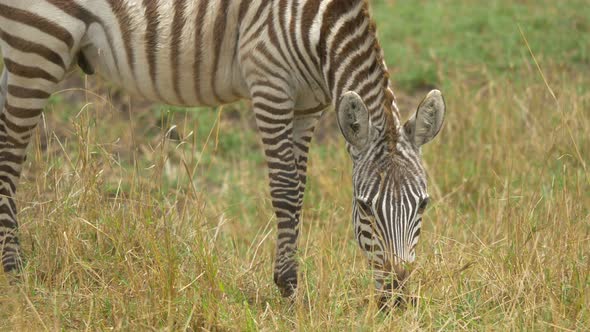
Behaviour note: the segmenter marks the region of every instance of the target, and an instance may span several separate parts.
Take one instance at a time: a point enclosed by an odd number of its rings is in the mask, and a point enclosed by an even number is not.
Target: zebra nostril
[[[399,265],[395,264],[391,264],[388,260],[382,267],[384,273],[389,275],[392,281],[392,282],[388,284],[393,284],[393,287],[396,288],[406,280],[409,275],[409,271],[410,265],[408,264]]]
[[[407,278],[409,274],[407,269],[403,268],[405,269],[402,269],[396,270],[396,278],[398,282],[403,284]]]
[[[385,286],[390,288],[388,292],[384,292],[379,298],[378,302],[380,310],[386,312],[392,309],[402,307],[405,305],[405,300],[403,294],[394,293],[393,289],[395,285],[389,284]]]
[[[379,297],[378,302],[380,311],[387,312],[393,309],[398,308],[405,308],[408,303],[412,303],[413,300],[408,298],[404,291],[405,287],[404,283],[408,276],[409,275],[405,269],[401,271],[396,273],[391,274],[391,279],[383,285],[379,292]]]
[[[391,293],[399,288],[399,282],[395,279],[391,282],[386,284],[384,288],[384,291],[390,293]]]

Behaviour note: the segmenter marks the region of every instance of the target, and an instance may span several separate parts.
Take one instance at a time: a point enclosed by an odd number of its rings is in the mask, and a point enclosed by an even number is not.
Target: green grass
[[[418,299],[417,304],[385,315],[377,312],[371,273],[353,238],[351,220],[351,164],[331,113],[324,117],[317,142],[312,146],[300,244],[300,286],[295,301],[281,298],[271,280],[276,228],[267,188],[266,168],[247,103],[216,109],[181,110],[130,102],[116,91],[107,92],[102,82],[90,80],[86,88],[93,93],[61,92],[53,97],[29,154],[18,195],[21,240],[28,260],[23,282],[15,288],[0,274],[0,330],[80,330],[85,329],[164,330],[420,330],[583,330],[590,326],[590,134],[590,77],[588,8],[583,1],[554,2],[494,1],[485,6],[469,1],[373,1],[373,10],[403,114],[412,113],[427,87],[436,86],[444,91],[448,109],[445,126],[438,138],[423,149],[432,203],[427,211],[409,292]],[[547,84],[529,53],[533,51]],[[529,52],[518,26],[531,47]]]
[[[441,84],[448,85],[457,84],[453,79],[455,74],[465,75],[479,84],[484,80],[489,79],[488,75],[512,81],[522,81],[516,74],[520,68],[531,66],[531,59],[519,31],[520,26],[539,60],[571,70],[584,71],[590,62],[590,8],[586,0],[577,0],[557,3],[553,1],[519,2],[515,3],[504,0],[489,1],[485,4],[474,1],[449,0],[443,1],[409,1],[375,0],[373,11],[377,20],[383,48],[393,73],[395,84],[405,89],[412,89]]]

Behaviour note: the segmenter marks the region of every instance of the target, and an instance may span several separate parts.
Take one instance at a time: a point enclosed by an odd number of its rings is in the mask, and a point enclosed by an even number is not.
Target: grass
[[[523,43],[518,26],[522,27],[538,57],[546,64],[567,66],[572,69],[585,70],[590,60],[590,24],[587,19],[590,15],[590,8],[585,0],[575,0],[560,4],[547,0],[532,2],[523,1],[514,3],[503,0],[488,1],[485,5],[479,2],[455,0],[414,2],[387,0],[373,0],[374,12],[380,27],[381,42],[392,69],[395,84],[407,90],[441,84],[445,86],[456,84],[456,75],[469,73],[477,81],[489,80],[488,73],[498,78],[514,80],[514,71],[530,63],[530,55]]]
[[[331,113],[326,115],[312,148],[300,246],[300,287],[296,301],[283,300],[271,281],[275,231],[262,154],[247,103],[218,109],[182,112],[166,107],[155,107],[131,100],[96,79],[86,81],[87,92],[62,91],[53,97],[30,151],[18,195],[21,238],[28,261],[22,284],[12,288],[5,276],[0,275],[0,330],[106,330],[236,330],[583,330],[590,326],[590,134],[590,93],[587,10],[582,1],[544,3],[495,1],[484,7],[465,0],[402,2],[372,1],[381,37],[404,115],[413,110],[426,87],[437,86],[445,93],[448,109],[444,132],[422,152],[429,173],[432,204],[427,211],[409,292],[418,298],[416,305],[387,314],[378,313],[373,293],[371,274],[353,238],[350,215],[351,166]],[[526,47],[519,25],[531,48]]]

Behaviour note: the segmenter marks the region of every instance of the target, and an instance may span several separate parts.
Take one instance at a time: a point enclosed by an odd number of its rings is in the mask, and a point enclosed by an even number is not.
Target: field
[[[295,301],[282,298],[271,280],[276,231],[267,186],[266,169],[252,114],[246,102],[215,109],[181,109],[149,104],[131,98],[102,80],[74,73],[60,92],[53,95],[30,149],[18,194],[20,235],[27,262],[22,283],[12,287],[6,275],[0,273],[0,330],[303,330],[307,331],[516,330],[586,330],[590,324],[590,10],[586,0],[558,1],[490,1],[486,3],[465,0],[421,1],[373,0],[373,11],[403,116],[407,118],[430,87],[442,89],[447,103],[447,116],[442,133],[422,150],[428,172],[431,203],[427,211],[408,292],[417,299],[416,303],[387,313],[378,312],[371,273],[354,239],[351,218],[351,164],[332,112],[326,113],[312,145],[300,245],[300,285]]]

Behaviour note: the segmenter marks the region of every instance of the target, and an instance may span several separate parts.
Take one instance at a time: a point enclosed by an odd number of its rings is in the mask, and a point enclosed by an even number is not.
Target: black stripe
[[[68,30],[43,17],[27,11],[7,6],[0,3],[0,15],[10,20],[16,21],[35,28],[48,34],[62,41],[67,45],[69,50],[73,47],[74,43],[73,37]]]
[[[63,60],[59,54],[50,49],[43,45],[35,43],[36,42],[26,40],[8,33],[0,29],[0,38],[4,41],[10,46],[15,49],[25,53],[32,53],[36,54],[50,62],[60,67],[64,70],[66,66]]]
[[[133,76],[134,80],[138,81],[137,80],[135,69],[135,56],[134,49],[132,43],[132,32],[131,27],[133,23],[125,1],[115,0],[108,0],[111,10],[117,19],[119,28],[121,35],[128,65],[130,69]],[[138,87],[137,91],[141,93]],[[113,52],[116,50],[112,50]]]
[[[157,3],[151,0],[143,0],[143,3],[145,11],[145,17],[147,25],[145,35],[145,51],[148,63],[148,67],[149,75],[158,99],[164,101],[159,90],[156,74],[158,43],[158,39],[159,17]]]
[[[56,77],[42,69],[38,67],[31,67],[19,64],[7,58],[4,58],[4,61],[7,71],[13,74],[21,77],[33,79],[37,79],[41,78],[54,83],[57,83],[61,80]]]
[[[174,14],[172,26],[171,53],[172,81],[174,90],[177,97],[181,104],[186,104],[182,97],[180,90],[179,63],[181,39],[183,28],[186,24],[185,9],[185,0],[174,0]]]
[[[36,125],[24,126],[17,125],[7,119],[5,114],[4,113],[0,114],[0,122],[4,123],[5,127],[16,133],[21,134],[30,131],[36,127]],[[30,135],[28,135],[27,140],[29,136],[30,138]]]
[[[217,74],[219,70],[219,65],[221,50],[222,45],[225,38],[226,26],[226,19],[229,2],[228,0],[221,0],[220,6],[217,10],[216,18],[214,24],[213,28],[214,44],[213,67],[213,71],[210,80],[211,88],[216,101],[224,102],[219,93],[215,88],[217,80]]]
[[[41,90],[35,89],[31,89],[13,85],[9,84],[7,89],[10,94],[15,97],[22,98],[28,98],[47,99],[50,95],[50,93]]]
[[[201,78],[201,66],[203,54],[202,50],[203,50],[202,40],[203,34],[203,30],[202,28],[207,10],[209,4],[209,0],[201,0],[198,7],[197,12],[197,17],[195,31],[195,39],[194,43],[195,51],[195,56],[194,60],[193,69],[195,84],[195,96],[199,102],[203,102],[203,100],[200,86]]]

